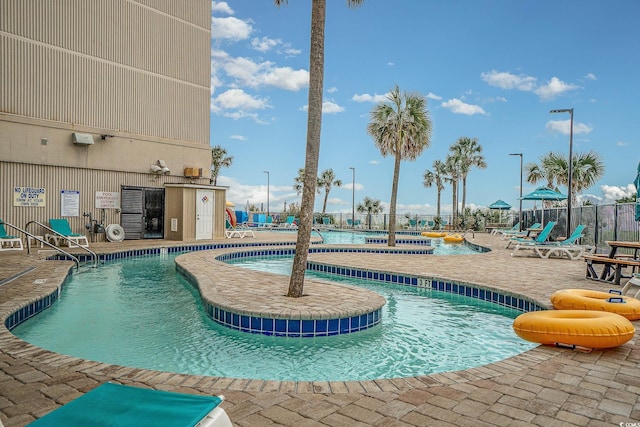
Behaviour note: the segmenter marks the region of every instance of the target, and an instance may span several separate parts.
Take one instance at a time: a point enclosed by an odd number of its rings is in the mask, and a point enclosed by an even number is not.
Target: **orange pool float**
[[[562,344],[601,349],[620,346],[633,338],[635,331],[634,327],[629,320],[617,314],[603,311],[583,310],[545,310],[525,313],[514,319],[513,328],[516,334],[526,340],[546,345]]]
[[[421,233],[422,236],[436,238],[440,238],[445,236],[448,234],[445,232],[438,232],[426,231]]]
[[[457,234],[450,234],[446,236],[443,237],[444,242],[447,243],[460,243],[464,241],[464,237],[460,234],[455,233]]]
[[[618,314],[630,320],[640,320],[640,300],[630,297],[604,292],[580,289],[566,289],[557,291],[551,295],[551,301],[555,309],[564,310],[587,310],[604,311]]]

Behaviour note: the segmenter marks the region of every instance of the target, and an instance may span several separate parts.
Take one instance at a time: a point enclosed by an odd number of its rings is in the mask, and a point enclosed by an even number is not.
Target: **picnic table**
[[[606,243],[611,247],[608,255],[604,254],[582,255],[586,263],[586,279],[608,282],[616,285],[620,285],[620,280],[624,277],[632,277],[624,275],[623,270],[630,266],[632,273],[636,271],[636,269],[640,269],[640,242],[620,241],[607,241]],[[623,254],[617,254],[619,248],[633,249],[633,255]],[[598,274],[595,267],[597,265],[602,266],[602,271]]]

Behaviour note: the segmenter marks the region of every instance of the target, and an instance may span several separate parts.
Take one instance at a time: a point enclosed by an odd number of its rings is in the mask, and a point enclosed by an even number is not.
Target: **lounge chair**
[[[286,221],[281,225],[284,228],[297,228],[297,225],[295,221],[295,216],[288,216]]]
[[[517,230],[509,231],[504,231],[500,233],[500,239],[503,240],[507,240],[512,238],[513,237],[525,237],[531,232],[528,230],[542,229],[542,224],[538,223],[534,223],[529,227],[525,230],[521,231]]]
[[[228,219],[226,219],[225,230],[225,237],[228,238],[235,238],[233,237],[244,238],[249,234],[255,238],[255,234],[252,229],[247,226],[246,224],[234,226],[230,223]]]
[[[17,236],[8,235],[4,226],[4,222],[0,219],[0,251],[23,250],[23,244],[21,239]]]
[[[64,219],[49,219],[50,228],[54,230],[54,233],[45,235],[46,240],[58,246],[65,243],[70,247],[75,247],[79,246],[88,247],[89,243],[87,237],[81,234],[73,233],[67,220],[63,218]]]
[[[536,254],[542,258],[548,258],[553,255],[562,256],[566,255],[569,259],[573,260],[581,258],[584,253],[592,253],[595,249],[595,247],[588,245],[581,245],[576,243],[579,239],[583,237],[583,231],[586,225],[579,224],[571,235],[565,240],[554,242],[545,242],[541,244],[535,244],[532,248]]]
[[[557,222],[549,222],[536,237],[532,239],[517,237],[512,237],[508,243],[507,248],[513,243],[517,244],[511,255],[513,256],[518,250],[523,249],[532,249],[536,245],[541,244],[547,241],[552,230],[555,226]]]
[[[635,287],[637,291],[636,292],[632,297],[638,299],[640,296],[640,273],[635,273],[629,281],[625,284],[621,290],[621,294],[624,295],[633,287]]]
[[[331,222],[329,217],[323,217],[322,219],[324,228],[325,227],[327,227],[331,225]]]
[[[511,227],[512,228],[496,228],[492,229],[490,235],[497,235],[505,233],[518,232],[520,232],[519,228],[520,226],[520,222]]]
[[[225,411],[219,406],[224,400],[224,396],[205,396],[156,390],[111,383],[104,383],[87,393],[29,424],[33,427],[54,426],[152,426],[156,427],[167,426],[190,426],[233,427]]]

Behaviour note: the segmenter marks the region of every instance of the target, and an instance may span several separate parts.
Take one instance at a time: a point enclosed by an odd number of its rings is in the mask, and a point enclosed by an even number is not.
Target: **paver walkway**
[[[640,423],[640,348],[637,338],[616,349],[586,353],[548,347],[540,347],[500,362],[468,370],[419,377],[347,382],[287,382],[193,376],[109,365],[57,354],[33,346],[18,339],[2,328],[0,332],[0,419],[5,426],[21,426],[70,401],[105,381],[109,381],[196,394],[225,394],[223,406],[235,425],[242,426],[539,426],[607,426]],[[602,284],[585,280],[583,261],[511,257],[502,240],[483,234],[477,234],[471,241],[494,249],[488,254],[441,257],[407,255],[313,254],[315,260],[374,269],[384,266],[383,270],[438,275],[460,281],[466,281],[526,295],[546,304],[552,291],[563,288],[604,289]],[[37,268],[0,287],[0,315],[3,319],[20,304],[33,300],[48,287],[55,286],[63,281],[72,263],[43,261],[42,256],[3,252],[0,256],[0,281],[32,267]],[[119,244],[103,243],[91,245],[96,252],[112,252],[127,247],[167,246],[180,243],[161,241],[126,241]],[[258,241],[291,239],[290,234],[258,233]],[[35,279],[47,279],[46,284],[34,284]]]

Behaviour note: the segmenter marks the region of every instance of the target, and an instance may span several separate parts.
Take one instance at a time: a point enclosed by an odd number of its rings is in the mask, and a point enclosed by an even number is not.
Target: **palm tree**
[[[342,186],[342,181],[336,178],[333,170],[331,168],[326,170],[322,173],[318,179],[318,187],[324,188],[324,198],[322,212],[323,216],[325,214],[328,197],[332,187],[334,186],[338,188]]]
[[[299,196],[302,192],[304,187],[305,168],[300,168],[298,171],[298,175],[295,179],[294,177],[294,182],[293,189],[296,190],[296,191]],[[321,190],[319,187],[321,186],[319,178],[316,183],[317,189],[316,187],[317,194],[321,194]]]
[[[461,137],[451,148],[460,160],[460,175],[462,182],[462,197],[461,210],[464,218],[466,199],[466,181],[471,168],[476,167],[482,169],[488,167],[482,154],[483,147],[478,142],[477,138]]]
[[[444,183],[446,172],[445,164],[439,160],[435,160],[433,163],[433,171],[425,170],[423,177],[423,183],[424,187],[429,188],[434,184],[436,185],[437,193],[437,211],[436,215],[439,219],[441,215],[441,193],[444,189]]]
[[[227,151],[223,148],[218,145],[212,148],[211,153],[211,171],[210,184],[217,185],[217,178],[221,169],[224,167],[230,167],[233,160],[233,156],[227,156]]]
[[[360,213],[367,213],[367,219],[368,229],[371,229],[371,225],[372,215],[380,213],[384,210],[379,199],[372,199],[368,197],[365,197],[362,203],[358,203],[356,210]]]
[[[389,229],[388,246],[395,246],[396,215],[397,193],[401,160],[414,160],[430,145],[431,123],[427,109],[427,102],[425,97],[420,94],[401,93],[397,84],[387,97],[390,103],[380,103],[371,111],[371,121],[367,127],[367,131],[373,138],[376,146],[384,157],[391,155],[395,157],[389,218]]]
[[[571,206],[576,205],[577,195],[594,185],[604,174],[605,168],[604,164],[599,154],[593,151],[585,153],[576,153],[573,155],[572,168],[572,189],[570,197],[571,202]],[[539,180],[545,179],[549,187],[554,188],[553,184],[568,186],[568,157],[561,153],[555,153],[551,152],[544,156],[540,160],[540,165],[533,164],[527,165],[527,181],[535,184]]]
[[[313,225],[313,216],[320,145],[322,110],[322,102],[324,71],[324,34],[326,14],[326,0],[312,0],[309,81],[307,129],[305,164],[305,175],[301,205],[300,220],[296,244],[296,248],[287,296],[292,297],[299,297],[303,295],[304,280],[311,233]],[[365,0],[347,0],[348,6],[358,6]],[[288,0],[274,0],[276,6],[286,4]]]
[[[455,155],[455,153],[449,153],[444,161],[447,177],[444,179],[452,185],[452,225],[456,228],[458,219],[458,184],[461,174],[460,169],[460,158]]]

